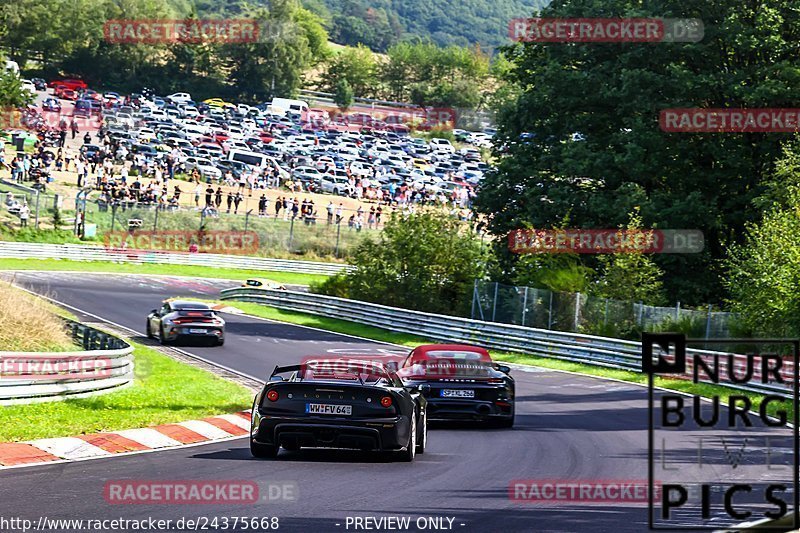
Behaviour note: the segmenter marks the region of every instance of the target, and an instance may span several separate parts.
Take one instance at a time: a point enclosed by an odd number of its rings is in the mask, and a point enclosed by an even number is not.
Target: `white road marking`
[[[106,456],[111,455],[111,453],[85,441],[74,437],[63,437],[59,438],[40,439],[27,442],[28,443],[55,456],[65,459],[73,459]]]
[[[151,428],[141,428],[139,429],[133,429],[117,431],[116,433],[122,436],[152,449],[176,446],[180,446],[182,443],[167,436]]]
[[[182,426],[209,439],[216,439],[230,437],[231,434],[207,422],[200,420],[192,420],[188,421],[178,423],[178,425]]]
[[[240,416],[231,414],[217,415],[213,418],[219,418],[227,421],[243,429],[248,430],[250,429],[250,422],[246,419]]]

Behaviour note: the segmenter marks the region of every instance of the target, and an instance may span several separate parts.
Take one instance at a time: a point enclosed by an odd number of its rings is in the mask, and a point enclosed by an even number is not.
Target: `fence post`
[[[496,311],[497,298],[499,283],[495,281],[495,286],[494,297],[492,315],[492,319],[493,323],[495,321]]]
[[[711,320],[712,304],[709,304],[707,312],[707,321],[706,328],[705,339],[708,340],[710,336]]]
[[[549,307],[548,318],[548,329],[552,329],[552,321],[553,299],[553,291],[550,291]]]
[[[607,326],[608,305],[609,299],[607,298],[605,298],[605,302],[604,319],[604,326]]]
[[[38,188],[36,191],[35,213],[35,223],[34,225],[35,229],[39,230],[39,207],[40,195],[40,191]]]
[[[246,233],[248,229],[249,219],[251,212],[252,214],[252,208],[245,213],[245,221],[244,232]]]
[[[293,235],[293,229],[295,217],[293,215],[290,220],[290,232],[287,249],[289,251],[291,251],[292,247]]]
[[[478,280],[477,277],[474,281],[473,288],[473,293],[471,309],[471,316],[470,318],[474,320],[475,318],[475,311],[477,294],[478,284]]]
[[[643,301],[638,302],[639,307],[637,321],[639,325],[639,327],[643,329]]]
[[[676,322],[679,320],[680,316],[680,304],[679,300],[676,304],[676,308],[675,317]]]
[[[339,258],[340,233],[341,225],[341,221],[340,221],[336,224],[337,226],[337,233],[335,249],[335,258]]]
[[[581,294],[579,291],[576,295],[575,305],[574,320],[574,326],[573,331],[577,332],[580,312],[580,306]]]
[[[153,229],[154,233],[158,228],[158,222],[159,206],[160,205],[156,204],[155,209],[154,222]]]
[[[525,326],[526,313],[527,309],[528,293],[528,287],[526,286],[525,288],[522,315],[522,320],[521,325]]]

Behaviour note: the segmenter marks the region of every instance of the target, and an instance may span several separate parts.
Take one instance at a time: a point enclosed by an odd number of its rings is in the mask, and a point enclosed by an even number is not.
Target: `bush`
[[[484,278],[490,254],[477,235],[466,225],[440,211],[431,210],[406,216],[393,214],[378,239],[367,238],[353,252],[351,263],[357,268],[343,277],[325,284],[317,290],[327,290],[326,294],[345,294],[353,298],[397,307],[444,314],[459,314],[465,312],[465,294],[471,290],[475,279]]]
[[[342,298],[348,298],[350,293],[349,284],[346,273],[342,272],[330,277],[323,281],[318,283],[314,282],[311,283],[309,288],[310,292],[330,296]]]

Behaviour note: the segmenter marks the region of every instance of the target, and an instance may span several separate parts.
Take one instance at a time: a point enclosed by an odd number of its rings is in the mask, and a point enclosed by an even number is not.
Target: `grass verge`
[[[135,348],[135,381],[133,385],[119,391],[98,396],[54,402],[3,407],[0,411],[0,441],[16,441],[96,433],[171,423],[245,410],[251,406],[252,394],[247,388],[218,377],[204,370],[181,363],[143,345],[132,343]]]
[[[234,306],[251,315],[289,323],[319,328],[333,332],[359,336],[377,341],[405,346],[412,348],[420,344],[436,342],[429,339],[409,334],[395,332],[343,320],[284,310],[248,302],[227,301],[215,302]],[[540,367],[641,384],[647,384],[647,376],[640,373],[566,361],[558,359],[531,355],[490,350],[494,359],[500,361]],[[718,397],[721,403],[728,405],[731,395],[749,397],[753,411],[759,411],[764,395],[745,392],[718,385],[701,383],[697,384],[687,380],[667,379],[658,377],[654,382],[657,387],[705,397]],[[771,401],[767,406],[767,413],[777,417],[782,410],[786,412],[786,416],[791,420],[793,411],[791,402],[787,400],[785,406]]]
[[[242,280],[249,278],[266,278],[286,284],[308,285],[314,282],[322,282],[329,276],[322,274],[310,274],[286,272],[227,269],[188,265],[175,265],[137,264],[102,262],[86,262],[54,259],[0,259],[0,270],[37,270],[91,272],[116,273],[132,273],[198,277],[221,279]]]
[[[57,309],[46,301],[35,297],[21,290],[14,288],[10,283],[0,283],[0,350],[7,351],[36,352],[40,351],[53,352],[73,351],[78,349],[60,317]]]

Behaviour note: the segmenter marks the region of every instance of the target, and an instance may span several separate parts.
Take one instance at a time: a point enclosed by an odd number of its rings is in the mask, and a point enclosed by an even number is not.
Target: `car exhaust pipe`
[[[486,405],[479,405],[477,409],[477,413],[482,416],[489,415],[491,411],[490,407]]]

